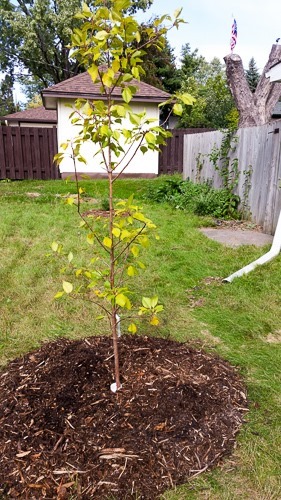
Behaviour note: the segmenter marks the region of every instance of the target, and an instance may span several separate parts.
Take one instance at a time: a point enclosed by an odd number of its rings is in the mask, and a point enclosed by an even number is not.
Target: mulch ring
[[[5,498],[90,499],[156,499],[163,492],[215,466],[222,457],[231,453],[235,444],[235,437],[241,426],[247,407],[244,385],[234,368],[219,358],[187,345],[164,339],[133,336],[125,336],[120,339],[120,359],[123,388],[115,394],[109,389],[113,379],[113,357],[110,337],[92,337],[76,341],[61,339],[44,345],[40,349],[11,362],[0,375],[0,496]]]

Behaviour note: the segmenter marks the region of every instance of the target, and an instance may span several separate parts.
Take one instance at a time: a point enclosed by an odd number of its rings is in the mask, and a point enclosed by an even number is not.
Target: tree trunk
[[[263,71],[256,89],[254,93],[252,93],[247,82],[241,58],[236,54],[230,54],[225,57],[227,79],[239,113],[239,127],[247,127],[261,125],[270,122],[273,110],[281,95],[281,83],[270,83],[270,79],[265,76],[266,72],[273,66],[281,61],[281,45],[273,45],[269,57],[268,61]]]

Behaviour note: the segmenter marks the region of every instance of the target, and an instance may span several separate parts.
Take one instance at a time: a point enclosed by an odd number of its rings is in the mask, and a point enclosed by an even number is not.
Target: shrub
[[[147,192],[146,197],[151,200],[157,202],[168,202],[177,209],[186,210],[202,216],[209,215],[218,218],[240,218],[238,207],[240,200],[239,196],[226,189],[214,189],[208,181],[201,184],[196,184],[189,180],[184,181],[178,176],[171,176],[173,177],[160,179],[159,183],[150,185]]]

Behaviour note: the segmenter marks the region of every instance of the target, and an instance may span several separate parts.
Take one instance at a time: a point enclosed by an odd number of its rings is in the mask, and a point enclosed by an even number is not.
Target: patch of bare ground
[[[281,330],[277,330],[279,331],[275,331],[272,333],[268,334],[265,340],[266,342],[274,344],[280,344],[281,342]]]
[[[234,448],[236,435],[242,425],[247,406],[244,384],[234,368],[221,359],[198,349],[166,339],[130,336],[120,338],[120,356],[123,387],[116,395],[109,390],[113,379],[113,357],[110,337],[93,337],[77,341],[60,339],[9,363],[0,375],[0,498],[59,499],[77,498],[82,499],[155,499],[166,490],[187,481],[218,464],[224,456],[229,455]]]

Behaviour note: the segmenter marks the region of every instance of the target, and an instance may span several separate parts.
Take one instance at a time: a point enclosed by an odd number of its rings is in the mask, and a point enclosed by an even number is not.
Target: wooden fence
[[[159,174],[166,174],[183,173],[183,164],[184,142],[184,138],[186,134],[196,134],[199,132],[204,133],[209,131],[213,129],[191,128],[185,129],[174,129],[168,130],[172,133],[172,137],[168,138],[166,142],[166,146],[163,146],[159,155]]]
[[[22,180],[25,179],[56,179],[60,177],[58,166],[54,165],[53,158],[58,149],[57,140],[56,127],[51,128],[11,127],[2,126],[0,129],[0,179]]]
[[[237,133],[237,143],[230,155],[230,163],[237,158],[239,175],[236,190],[242,202],[248,209],[254,222],[262,226],[264,231],[269,234],[274,234],[281,208],[281,120],[262,126],[239,129]],[[209,155],[215,146],[220,147],[223,136],[223,132],[215,131],[204,134],[184,135],[184,155],[183,178],[189,178],[197,183],[210,179],[215,187],[222,187],[222,181],[219,171],[215,169],[213,164],[210,160]]]

